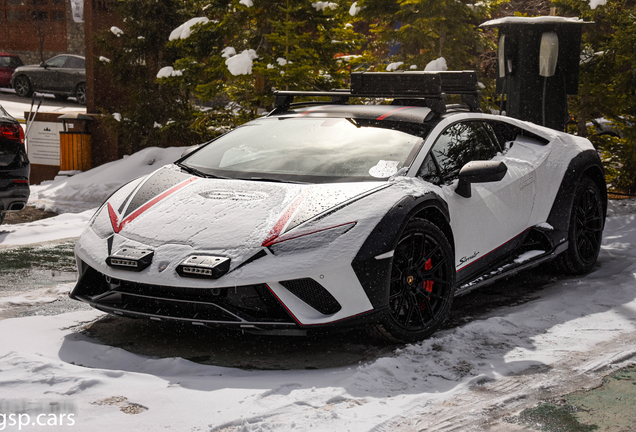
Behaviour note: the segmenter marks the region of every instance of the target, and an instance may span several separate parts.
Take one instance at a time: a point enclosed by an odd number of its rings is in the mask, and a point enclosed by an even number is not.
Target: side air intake
[[[309,278],[303,278],[305,279],[300,279],[285,281],[281,281],[280,284],[296,296],[321,313],[327,315],[332,315],[339,311],[342,307],[337,301],[324,287],[314,280]]]

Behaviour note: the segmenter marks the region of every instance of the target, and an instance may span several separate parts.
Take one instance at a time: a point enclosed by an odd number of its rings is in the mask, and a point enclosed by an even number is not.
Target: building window
[[[48,21],[48,12],[44,11],[39,11],[35,10],[37,11],[31,11],[30,16],[32,21]]]
[[[26,12],[23,10],[7,10],[7,20],[10,21],[25,21],[26,19]]]

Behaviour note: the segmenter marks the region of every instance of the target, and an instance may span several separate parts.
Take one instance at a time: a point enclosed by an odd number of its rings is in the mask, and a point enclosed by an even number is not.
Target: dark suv
[[[25,150],[24,137],[24,133],[22,128],[16,119],[11,116],[0,105],[0,222],[1,224],[7,211],[15,211],[22,210],[25,206],[28,200],[30,192],[29,185],[29,177],[30,165]]]
[[[29,65],[18,67],[14,72],[11,80],[12,86],[18,95],[24,97],[31,97],[34,91],[42,93],[53,93],[58,100],[64,100],[70,96],[74,96],[79,104],[85,105],[86,101],[85,57],[69,54],[63,54],[52,58],[38,65]]]

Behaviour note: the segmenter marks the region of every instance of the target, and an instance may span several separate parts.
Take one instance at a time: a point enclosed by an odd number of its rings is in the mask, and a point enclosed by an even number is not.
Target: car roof
[[[402,72],[352,72],[350,88],[327,91],[274,91],[275,99],[275,108],[268,116],[287,115],[296,115],[352,117],[374,120],[392,120],[413,123],[422,123],[449,112],[445,101],[447,95],[460,95],[468,111],[480,112],[478,81],[475,71],[449,71],[435,72],[407,71]],[[359,98],[385,101],[392,98],[391,105],[364,105],[356,103]],[[322,101],[311,101],[295,102],[296,98],[317,98],[322,98]],[[355,104],[348,104],[352,98]],[[453,105],[451,111],[458,108]],[[331,101],[323,101],[329,97]]]
[[[330,104],[326,103],[325,105],[312,106],[294,109],[283,113],[275,114],[271,117],[284,118],[351,118],[367,120],[384,121],[382,120],[391,121],[417,123],[421,124],[431,118],[432,111],[429,107],[415,106],[377,105],[356,105]]]

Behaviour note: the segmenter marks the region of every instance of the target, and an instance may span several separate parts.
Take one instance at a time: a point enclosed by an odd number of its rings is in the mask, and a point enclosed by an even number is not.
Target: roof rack
[[[422,105],[441,115],[446,112],[446,95],[461,95],[463,101],[471,111],[480,111],[478,83],[476,71],[451,71],[437,72],[405,71],[403,72],[352,72],[350,90],[314,91],[274,91],[275,99],[275,110],[270,114],[276,114],[287,111],[293,106],[320,105],[328,103],[337,104],[346,104],[350,97],[381,98],[393,98],[392,105]],[[294,97],[331,97],[331,102],[317,101],[309,101],[294,103]]]

